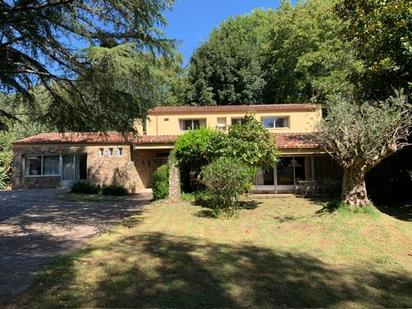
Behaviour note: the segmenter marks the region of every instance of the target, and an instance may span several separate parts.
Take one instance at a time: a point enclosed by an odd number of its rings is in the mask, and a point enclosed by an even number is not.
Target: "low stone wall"
[[[22,178],[18,188],[22,188],[26,189],[31,188],[59,188],[60,186],[60,177],[58,176],[44,176],[42,177],[24,177]]]

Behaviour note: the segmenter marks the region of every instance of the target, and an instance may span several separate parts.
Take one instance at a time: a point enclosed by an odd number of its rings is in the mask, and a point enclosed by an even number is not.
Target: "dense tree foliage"
[[[357,57],[363,61],[365,69],[352,75],[353,81],[359,85],[360,94],[367,98],[377,98],[384,99],[393,94],[393,89],[401,89],[408,90],[408,86],[412,88],[412,1],[408,0],[341,0],[335,9],[344,22],[344,28],[342,33],[346,39],[353,43]]]
[[[196,50],[191,58],[188,76],[189,81],[188,102],[203,105],[247,104],[263,102],[262,94],[266,83],[263,77],[261,62],[261,51],[267,35],[269,25],[273,11],[254,10],[251,14],[230,19],[224,22],[210,34],[209,39]]]
[[[19,118],[19,121],[14,121],[0,115],[0,123],[4,123],[4,130],[0,130],[0,189],[9,186],[11,182],[12,144],[15,140],[23,137],[41,132],[47,131],[49,128],[37,121],[39,110],[43,109],[43,104],[48,96],[44,89],[39,88],[31,90],[31,93],[39,102],[40,109],[33,110],[25,106],[18,100],[11,96],[0,95],[0,110],[4,110],[7,114],[14,115]]]
[[[398,95],[383,101],[368,101],[360,102],[356,99],[345,97],[338,97],[327,104],[327,116],[324,118],[319,136],[324,146],[343,168],[342,201],[352,207],[370,205],[366,190],[365,179],[366,173],[386,158],[404,147],[408,145],[408,137],[411,131],[412,117],[412,104],[408,103],[405,95]]]
[[[81,96],[85,94],[74,86],[73,81],[84,78],[91,64],[77,50],[90,44],[105,47],[112,47],[126,42],[134,43],[137,50],[168,51],[170,44],[156,27],[165,23],[161,13],[171,5],[172,0],[130,0],[86,1],[80,0],[20,1],[1,1],[0,6],[0,53],[2,57],[0,64],[0,91],[5,92],[18,92],[31,101],[32,107],[36,109],[36,102],[29,90],[35,85],[39,83],[47,89],[54,101],[49,111],[64,123],[59,123],[59,128],[63,128],[69,122],[79,118],[77,124],[81,124],[83,119],[87,118],[90,124],[96,118],[90,118],[89,108],[82,108],[82,104],[77,104],[76,108],[72,108],[72,101],[67,108],[68,99],[62,93],[70,92],[74,95]],[[115,124],[123,120],[119,113],[101,113],[105,119],[110,119],[110,123]],[[126,100],[127,92],[120,104],[128,104],[121,111],[135,113],[137,108],[132,105],[136,102]],[[121,92],[108,96],[106,100],[118,99]],[[115,105],[120,103],[112,100],[115,110],[120,111]],[[141,83],[136,83],[133,87],[138,88]],[[14,116],[3,112],[3,116]],[[86,102],[84,97],[81,101]]]
[[[196,104],[215,104],[219,105],[234,104],[303,102],[313,99],[321,101],[334,92],[351,90],[352,86],[347,77],[354,71],[362,70],[362,66],[354,57],[350,42],[344,41],[340,35],[342,23],[334,11],[336,0],[309,0],[304,2],[299,2],[294,6],[288,1],[284,1],[278,10],[257,10],[248,15],[230,19],[212,32],[208,40],[197,49],[191,59],[189,69],[189,88],[187,101]]]
[[[334,12],[335,0],[308,0],[292,6],[289,1],[284,1],[274,17],[269,33],[268,44],[264,50],[264,57],[265,79],[268,85],[265,90],[265,96],[268,102],[280,103],[293,102],[306,102],[312,99],[321,102],[330,94],[350,90],[352,86],[347,79],[350,73],[361,69],[361,64],[354,59],[351,44],[344,41],[339,34],[342,27],[342,22]]]
[[[65,97],[66,104],[62,106],[52,99],[48,107],[47,114],[44,115],[48,123],[54,123],[59,130],[67,129],[78,131],[97,131],[110,130],[129,131],[133,129],[134,119],[144,119],[149,108],[156,104],[165,102],[171,104],[176,102],[178,96],[176,82],[180,78],[179,71],[181,58],[177,56],[171,57],[157,57],[151,54],[138,51],[135,44],[130,43],[116,46],[111,48],[99,47],[91,47],[82,51],[82,56],[90,63],[90,67],[86,69],[81,79],[74,82],[79,92],[67,91],[62,91],[61,95]],[[108,114],[113,115],[107,118]]]

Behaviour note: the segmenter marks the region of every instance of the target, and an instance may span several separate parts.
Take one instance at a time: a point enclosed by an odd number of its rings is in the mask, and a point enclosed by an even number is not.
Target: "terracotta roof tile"
[[[300,104],[282,104],[240,105],[214,106],[168,106],[156,107],[150,110],[149,113],[151,115],[170,114],[183,113],[191,113],[230,112],[252,112],[250,113],[257,112],[300,111],[314,111],[320,106],[315,104]]]
[[[314,141],[314,133],[278,133],[274,134],[278,148],[283,149],[314,148],[318,148],[319,144]],[[138,138],[137,144],[173,144],[177,139],[179,135],[169,135],[151,136],[145,135]]]
[[[46,144],[120,144],[147,144],[151,145],[156,144],[173,144],[177,139],[179,135],[161,135],[157,136],[145,135],[137,137],[131,133],[124,134],[117,132],[100,133],[94,132],[89,132],[85,133],[43,133],[18,140],[14,143],[15,145]],[[310,133],[276,133],[275,137],[278,148],[283,149],[312,148],[318,148],[319,144],[314,141],[314,135]]]
[[[14,143],[15,145],[30,144],[65,144],[63,143],[72,144],[88,144],[90,143],[95,144],[104,143],[102,144],[111,143],[115,144],[122,143],[133,143],[136,141],[136,137],[131,133],[109,132],[105,133],[97,132],[87,132],[81,133],[77,132],[63,133],[58,133],[54,132],[52,133],[42,133],[32,136],[28,137],[18,140]]]
[[[177,135],[160,135],[156,136],[150,135],[143,135],[139,137],[138,138],[136,142],[138,144],[170,144],[175,142],[179,136]]]
[[[321,146],[316,142],[314,133],[279,133],[275,134],[276,142],[278,148],[283,149],[288,149],[293,148],[291,149],[308,148],[317,148]]]

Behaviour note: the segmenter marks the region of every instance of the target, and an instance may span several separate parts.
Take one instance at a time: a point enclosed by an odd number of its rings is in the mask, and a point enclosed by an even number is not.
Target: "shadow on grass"
[[[411,222],[412,220],[412,201],[407,202],[406,200],[405,202],[401,202],[392,204],[386,203],[376,203],[376,208],[380,210],[382,212],[397,219],[404,221],[408,221]]]
[[[325,307],[357,303],[364,306],[411,307],[412,278],[406,273],[380,273],[365,266],[357,268],[334,268],[309,255],[271,250],[245,244],[237,246],[204,242],[194,238],[180,237],[159,233],[149,233],[140,235],[132,235],[117,239],[107,247],[103,258],[93,260],[87,256],[90,250],[103,248],[91,248],[72,258],[61,259],[55,267],[40,277],[29,292],[24,294],[8,307],[15,308],[28,307],[32,308],[77,307],[182,307],[192,308],[207,307]],[[85,280],[88,272],[101,274],[95,281]],[[85,272],[79,271],[79,265],[87,265]],[[138,256],[137,261],[129,261],[132,256]],[[112,254],[117,254],[112,259],[108,258]]]
[[[191,204],[193,205],[202,207],[205,208],[196,213],[196,216],[203,218],[217,218],[217,216],[213,209],[213,205],[212,207],[210,200],[196,200]],[[237,210],[252,210],[257,208],[262,202],[254,200],[243,200],[239,201],[237,206]]]

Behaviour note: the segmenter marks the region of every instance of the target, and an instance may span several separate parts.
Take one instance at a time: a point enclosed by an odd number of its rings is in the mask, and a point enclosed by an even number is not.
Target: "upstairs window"
[[[108,155],[109,157],[113,157],[113,148],[109,148],[108,151]]]
[[[263,126],[268,129],[279,128],[285,128],[289,127],[289,118],[287,117],[275,117],[269,116],[271,117],[264,117],[260,118],[262,119]]]
[[[184,131],[193,130],[206,127],[206,119],[182,119],[178,122],[180,122],[180,130]]]
[[[222,130],[226,130],[226,118],[222,118],[224,117],[220,118],[217,118],[217,123],[216,128]]]
[[[234,125],[240,125],[244,124],[245,120],[244,118],[231,118],[231,124]]]
[[[123,149],[124,148],[120,147],[118,149],[118,156],[121,157],[123,156]]]
[[[99,156],[100,158],[104,157],[104,148],[99,148]]]

